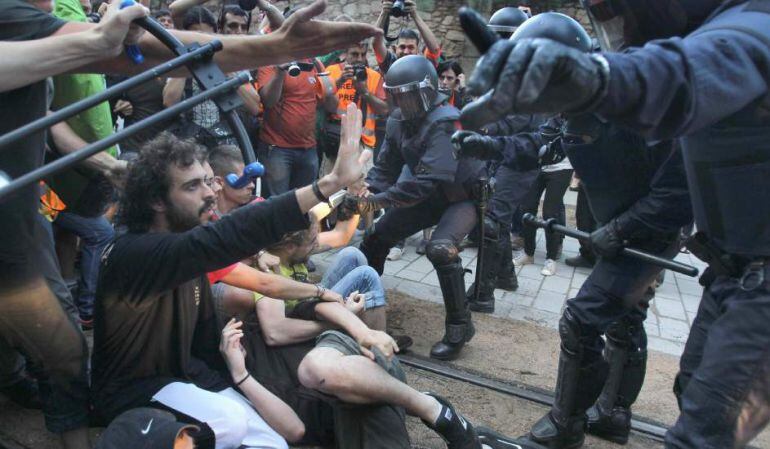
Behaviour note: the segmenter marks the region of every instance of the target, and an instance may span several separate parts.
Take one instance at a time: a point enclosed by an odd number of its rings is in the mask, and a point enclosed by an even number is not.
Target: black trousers
[[[665,437],[665,448],[694,449],[741,448],[757,435],[768,422],[770,415],[770,269],[766,264],[763,270],[766,281],[753,289],[742,286],[739,279],[724,276],[718,277],[705,289],[682,356],[675,389],[680,403],[681,415]]]
[[[584,188],[581,183],[577,194],[576,215],[576,225],[578,230],[589,233],[593,232],[596,228],[597,224],[594,218],[589,205],[587,195]],[[582,240],[581,239],[579,253],[585,258],[589,260],[595,260],[595,256],[588,243]]]
[[[538,176],[539,170],[532,170],[524,172],[516,171],[501,165],[495,170],[495,190],[489,202],[488,210],[488,214],[500,225],[506,236],[511,225],[516,211],[529,192]]]
[[[431,237],[431,241],[444,240],[450,240],[458,247],[463,238],[472,230],[478,221],[476,205],[470,200],[451,202],[440,193],[436,193],[426,200],[414,206],[403,208],[394,208],[388,209],[383,217],[375,224],[374,232],[366,237],[364,241],[365,253],[370,264],[379,274],[383,274],[385,259],[388,251],[400,241],[417,232],[435,225],[436,227]]]
[[[563,204],[563,198],[570,182],[573,170],[569,169],[552,172],[540,172],[535,180],[522,205],[522,213],[528,213],[537,214],[541,195],[545,192],[543,203],[543,219],[549,219],[553,218],[559,219]],[[546,254],[548,259],[556,259],[562,242],[562,237],[556,233],[546,232]],[[523,235],[525,242],[524,249],[526,254],[530,256],[534,255],[536,243],[536,228],[524,225],[523,230]]]

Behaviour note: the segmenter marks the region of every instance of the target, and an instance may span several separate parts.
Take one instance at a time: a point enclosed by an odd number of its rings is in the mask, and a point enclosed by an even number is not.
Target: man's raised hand
[[[121,0],[112,0],[103,18],[100,22],[93,30],[96,34],[97,45],[99,45],[107,56],[118,56],[123,50],[125,45],[136,44],[144,31],[141,27],[133,23],[134,20],[144,17],[148,14],[148,10],[138,3],[120,10]]]
[[[341,119],[341,130],[340,145],[336,161],[333,169],[331,173],[336,179],[340,186],[349,186],[360,180],[364,175],[364,166],[371,157],[371,152],[360,150],[360,141],[362,129],[362,113],[354,103],[350,103],[347,108],[346,112]]]

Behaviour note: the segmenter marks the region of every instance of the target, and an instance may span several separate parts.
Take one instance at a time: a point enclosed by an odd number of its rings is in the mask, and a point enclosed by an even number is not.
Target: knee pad
[[[459,252],[457,247],[453,241],[446,239],[439,239],[437,240],[432,240],[427,244],[426,251],[426,255],[430,262],[435,266],[447,265],[457,261]]]
[[[500,224],[489,216],[485,216],[483,221],[482,226],[483,235],[485,239],[493,241],[497,241],[499,237],[500,233]]]
[[[608,328],[605,334],[609,342],[630,352],[638,352],[646,350],[646,333],[643,325],[643,321],[634,317],[627,316],[611,324]]]
[[[561,340],[561,346],[563,350],[573,355],[578,355],[583,352],[582,341],[584,337],[582,332],[580,323],[569,308],[566,308],[559,322],[559,333]]]

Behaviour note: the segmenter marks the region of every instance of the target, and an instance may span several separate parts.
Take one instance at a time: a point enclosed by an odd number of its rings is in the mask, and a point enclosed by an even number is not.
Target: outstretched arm
[[[423,39],[428,50],[433,54],[439,54],[441,48],[440,43],[428,25],[419,14],[414,0],[406,0],[405,3],[406,8],[410,15],[413,19],[418,30]]]

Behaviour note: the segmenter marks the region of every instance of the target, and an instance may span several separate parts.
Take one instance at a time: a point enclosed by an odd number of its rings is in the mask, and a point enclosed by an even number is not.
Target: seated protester
[[[204,145],[211,147],[218,144],[235,143],[233,132],[223,117],[220,117],[219,109],[213,101],[209,100],[199,104],[187,113],[181,115],[180,120],[169,128],[178,136],[184,138],[195,138]],[[170,107],[189,97],[198,94],[201,90],[197,83],[191,78],[169,78],[163,90],[163,103],[165,107]],[[201,6],[195,6],[186,11],[182,25],[182,29],[211,34],[218,33],[216,18],[209,10]],[[256,116],[259,111],[259,97],[257,91],[249,82],[238,87],[237,91],[244,103],[244,107],[249,116]]]
[[[129,229],[104,251],[97,295],[92,380],[92,419],[103,425],[127,409],[155,404],[177,412],[202,429],[195,437],[197,446],[224,448],[249,446],[286,448],[285,440],[271,428],[290,419],[271,397],[265,394],[245,398],[234,389],[241,380],[223,376],[225,363],[216,346],[219,333],[216,328],[209,284],[204,275],[240,260],[279,240],[283,233],[304,229],[308,226],[305,213],[320,200],[359,179],[366,158],[360,156],[354,137],[360,134],[360,113],[351,106],[343,120],[344,138],[340,153],[343,157],[331,174],[304,188],[238,210],[205,226],[198,225],[211,219],[215,197],[203,167],[204,151],[199,145],[165,134],[145,146],[130,171],[125,194],[121,201],[120,222]],[[381,339],[369,344],[381,344],[386,353],[388,340]]]
[[[439,63],[437,71],[439,78],[439,91],[450,98],[447,103],[459,109],[463,109],[464,105],[471,101],[471,97],[466,92],[465,88],[460,81],[463,74],[463,70],[459,63],[455,60],[447,60]]]
[[[419,33],[412,29],[404,29],[399,33],[397,42],[393,51],[388,50],[386,45],[385,36],[381,35],[375,38],[373,46],[380,73],[384,76],[396,60],[408,55],[414,55],[419,54],[420,35],[425,41],[425,47],[423,55],[437,67],[441,56],[441,47],[439,41],[426,23],[418,13],[415,1],[407,0],[404,2],[406,14],[413,19]],[[379,28],[383,28],[386,19],[390,17],[393,5],[393,1],[383,0],[381,13],[375,25]]]

